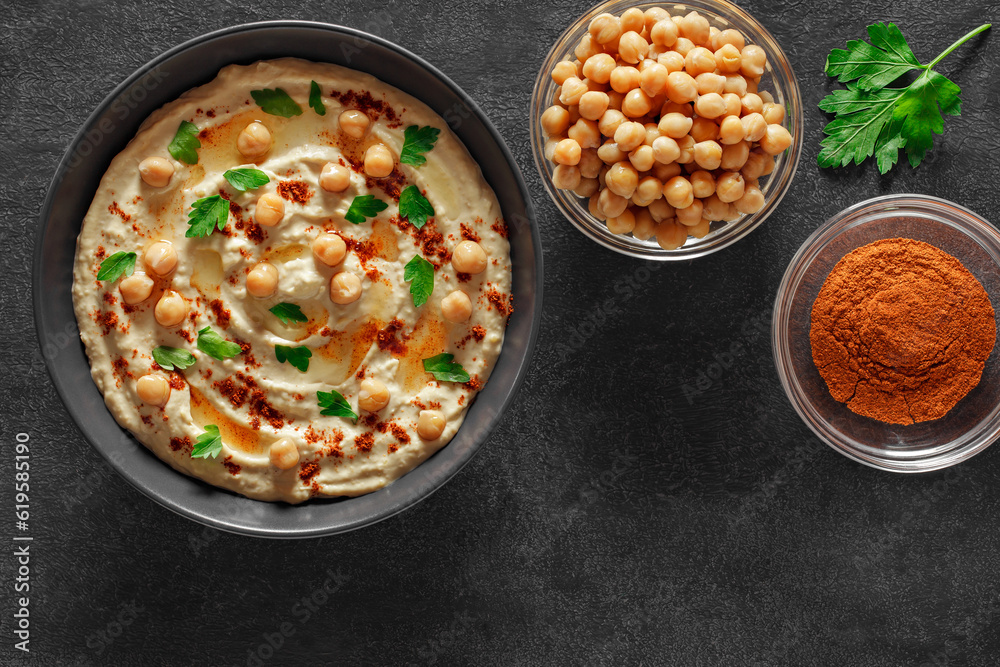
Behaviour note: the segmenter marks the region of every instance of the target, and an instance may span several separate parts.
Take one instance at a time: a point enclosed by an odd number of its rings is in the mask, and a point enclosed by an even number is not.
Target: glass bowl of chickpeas
[[[798,84],[786,56],[770,32],[742,9],[724,0],[694,0],[680,4],[659,4],[612,0],[592,8],[563,32],[542,64],[532,95],[530,132],[534,159],[548,193],[567,219],[587,236],[606,247],[626,255],[657,260],[686,260],[715,252],[745,237],[776,209],[796,172],[802,145],[802,105]]]

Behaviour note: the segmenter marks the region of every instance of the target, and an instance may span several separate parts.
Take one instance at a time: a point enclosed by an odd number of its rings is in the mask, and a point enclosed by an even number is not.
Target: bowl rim
[[[1000,232],[983,218],[968,208],[936,196],[911,193],[895,193],[870,198],[852,205],[833,215],[808,236],[790,260],[776,293],[772,313],[772,352],[777,373],[787,398],[800,418],[819,439],[841,454],[852,460],[878,470],[910,474],[938,471],[968,460],[994,443],[1000,436],[1000,405],[976,425],[984,429],[966,432],[957,441],[962,443],[940,452],[903,458],[890,458],[869,454],[854,446],[851,437],[836,438],[820,426],[826,425],[826,419],[813,419],[799,380],[791,366],[789,340],[785,333],[790,315],[790,300],[798,289],[806,272],[822,248],[850,228],[848,222],[862,214],[883,211],[913,211],[925,214],[951,211],[964,225],[948,224],[968,235],[982,246],[982,240],[968,233],[973,230],[995,245],[995,252],[1000,252]],[[842,229],[834,228],[845,223]]]
[[[318,21],[298,20],[269,20],[232,25],[191,38],[160,53],[139,67],[112,89],[87,117],[69,143],[55,170],[39,212],[32,262],[32,301],[36,338],[51,382],[82,436],[116,472],[144,495],[177,514],[201,524],[231,533],[275,539],[293,539],[319,537],[347,532],[371,525],[402,512],[430,496],[467,465],[491,437],[524,381],[533,356],[540,330],[544,278],[543,257],[537,219],[529,190],[519,167],[502,136],[477,103],[449,77],[422,57],[388,40],[352,27]],[[86,415],[78,410],[70,397],[74,388],[64,384],[56,367],[56,359],[46,352],[47,338],[52,337],[43,315],[48,294],[40,287],[44,270],[44,244],[56,196],[71,166],[74,154],[95,124],[127,91],[157,67],[187,51],[236,34],[276,30],[305,30],[326,32],[336,37],[353,39],[358,44],[371,44],[395,53],[413,63],[445,86],[456,101],[464,104],[478,120],[505,160],[500,169],[508,172],[524,205],[522,220],[513,223],[523,228],[530,242],[534,273],[528,331],[513,367],[513,381],[502,389],[503,401],[483,408],[484,420],[482,437],[467,447],[436,476],[403,497],[392,495],[382,509],[355,521],[339,522],[335,512],[308,527],[288,529],[275,522],[269,527],[257,526],[251,512],[238,515],[233,505],[246,502],[291,509],[317,507],[317,500],[294,505],[254,500],[211,485],[174,469],[138,442],[127,430],[116,423],[124,439],[153,459],[165,474],[192,481],[206,493],[217,494],[233,513],[229,516],[196,511],[186,506],[184,501],[149,488],[149,479],[140,479],[126,466],[121,454],[95,438],[88,427]],[[393,483],[371,493],[343,499],[319,499],[318,503],[342,504],[369,499],[388,490],[447,450],[450,442]],[[228,55],[229,62],[238,62],[242,54]],[[80,351],[89,370],[89,364],[81,344]],[[505,340],[497,366],[508,346]],[[331,62],[316,57],[314,62]],[[474,400],[470,412],[480,402]],[[282,57],[265,56],[254,60]],[[170,101],[166,98],[154,108]]]
[[[534,83],[529,104],[529,124],[530,142],[534,164],[547,194],[560,212],[574,227],[588,238],[603,247],[627,256],[654,261],[682,261],[700,258],[728,247],[747,236],[775,212],[790,189],[800,163],[804,142],[804,117],[801,91],[790,60],[778,41],[762,23],[744,9],[727,0],[679,0],[664,5],[651,0],[630,4],[634,6],[647,5],[671,8],[696,4],[720,5],[719,13],[726,11],[748,23],[773,45],[773,49],[780,57],[781,65],[787,70],[789,125],[799,130],[792,133],[793,145],[783,153],[784,185],[777,189],[761,211],[726,225],[728,231],[716,237],[712,245],[695,248],[668,250],[657,247],[640,247],[633,244],[630,236],[620,236],[630,241],[619,241],[612,235],[601,234],[579,219],[553,185],[542,150],[544,139],[538,127],[540,119],[533,116],[542,94],[551,81],[546,66],[557,53],[557,48],[590,17],[613,5],[628,4],[628,0],[605,0],[586,10],[561,32],[543,59]],[[765,191],[775,180],[770,179],[764,185]],[[588,219],[601,223],[595,219],[588,214]]]

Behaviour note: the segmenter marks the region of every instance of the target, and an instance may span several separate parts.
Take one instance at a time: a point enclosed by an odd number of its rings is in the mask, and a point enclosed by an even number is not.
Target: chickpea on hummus
[[[94,379],[115,419],[154,453],[179,471],[255,499],[296,503],[317,496],[355,496],[375,491],[407,473],[451,440],[498,358],[512,305],[510,253],[498,200],[467,151],[441,118],[422,103],[368,75],[332,65],[283,59],[224,68],[214,81],[190,91],[152,114],[106,171],[79,234],[74,271],[73,302]]]

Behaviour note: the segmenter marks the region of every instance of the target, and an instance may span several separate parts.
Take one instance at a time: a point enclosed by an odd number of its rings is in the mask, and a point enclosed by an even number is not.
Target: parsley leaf
[[[175,368],[182,370],[188,368],[196,362],[196,358],[189,352],[183,349],[166,346],[158,346],[152,350],[152,355],[155,362],[162,368],[169,371],[175,370]]]
[[[320,88],[316,81],[311,81],[309,101],[309,105],[318,115],[323,116],[326,114],[326,109],[322,100]]]
[[[467,382],[471,379],[468,373],[460,364],[453,362],[454,355],[447,353],[443,353],[423,360],[424,370],[432,374],[436,380],[442,381],[463,383]]]
[[[184,236],[189,237],[206,237],[212,234],[215,229],[223,230],[228,220],[229,210],[229,202],[218,195],[214,195],[199,199],[192,203],[192,209],[188,214],[189,219],[187,222],[190,226]]]
[[[387,204],[371,195],[359,195],[354,198],[348,210],[345,215],[346,220],[355,224],[360,224],[365,222],[367,218],[375,217],[380,212],[388,208]]]
[[[353,419],[356,422],[358,418],[358,414],[354,412],[349,403],[340,393],[335,391],[325,392],[317,391],[318,406],[322,409],[320,414],[326,416],[335,416]]]
[[[312,356],[311,351],[308,347],[304,346],[293,347],[280,345],[275,345],[275,354],[279,363],[285,363],[286,361],[301,372],[307,372],[309,365],[309,360]]]
[[[415,255],[404,267],[404,281],[410,282],[410,290],[414,307],[419,307],[426,303],[433,290],[434,278],[434,266],[428,261],[419,255]]]
[[[410,185],[400,193],[399,202],[399,209],[400,215],[408,219],[409,222],[419,229],[425,224],[429,216],[433,216],[435,213],[433,208],[428,199],[423,196],[418,187],[414,185]]]
[[[912,168],[920,164],[933,144],[933,135],[943,133],[944,115],[959,115],[961,111],[960,87],[932,69],[946,56],[974,36],[990,28],[990,24],[985,24],[967,34],[925,66],[919,63],[896,25],[876,23],[868,28],[871,45],[861,41],[848,41],[848,50],[833,49],[827,61],[826,73],[847,84],[846,90],[835,90],[820,102],[820,109],[836,115],[825,127],[817,164],[822,167],[846,166],[852,162],[859,164],[874,155],[880,173],[887,173],[898,161],[900,149],[905,149]],[[885,88],[901,75],[915,69],[922,70],[919,76],[905,88]]]
[[[102,261],[96,278],[100,281],[115,281],[124,274],[126,276],[131,276],[134,271],[137,255],[135,252],[131,252],[119,251],[107,257]]]
[[[281,88],[269,89],[265,88],[260,90],[252,90],[251,95],[254,100],[261,109],[266,113],[287,118],[294,116],[301,115],[303,112],[300,106],[290,97],[286,91]]]
[[[192,458],[215,458],[222,452],[222,442],[220,430],[217,425],[206,425],[204,433],[198,436],[194,444],[191,455]]]
[[[236,343],[226,340],[219,334],[207,326],[198,332],[197,345],[198,349],[212,357],[218,360],[222,360],[234,357],[242,352],[242,348]]]
[[[249,189],[255,189],[264,185],[271,181],[263,171],[253,168],[237,168],[227,170],[223,175],[228,182],[238,191],[243,192]]]
[[[168,146],[168,152],[176,159],[181,162],[191,165],[198,164],[198,156],[197,149],[201,147],[201,143],[197,137],[199,131],[196,125],[188,121],[181,121],[177,131],[174,137]]]
[[[268,310],[277,317],[285,326],[292,322],[307,322],[308,318],[304,314],[299,305],[283,302],[275,305]]]
[[[404,142],[400,156],[401,163],[417,166],[422,165],[427,161],[423,154],[432,149],[441,130],[430,126],[419,127],[415,124],[404,129]]]

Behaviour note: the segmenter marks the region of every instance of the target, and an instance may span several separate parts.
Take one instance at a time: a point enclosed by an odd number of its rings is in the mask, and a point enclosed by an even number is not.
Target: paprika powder
[[[956,258],[927,243],[910,239],[898,238],[878,241],[858,248],[841,259],[829,274],[812,307],[810,336],[813,360],[834,398],[858,414],[888,423],[907,425],[941,418],[978,384],[996,338],[995,314],[988,295],[979,282]]]

